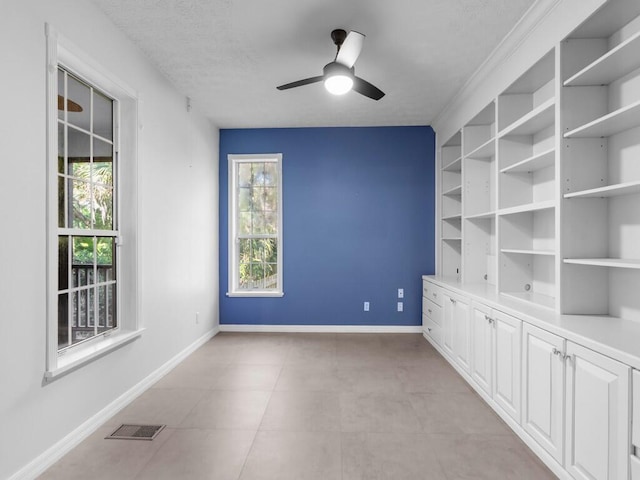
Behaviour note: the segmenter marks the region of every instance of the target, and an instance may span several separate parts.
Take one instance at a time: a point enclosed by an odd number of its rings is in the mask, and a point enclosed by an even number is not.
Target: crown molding
[[[458,92],[443,108],[437,115],[433,123],[434,130],[438,131],[438,127],[444,118],[461,105],[469,98],[473,96],[475,91],[487,77],[494,70],[509,59],[535,30],[538,25],[553,12],[563,0],[537,0],[525,13],[498,45],[475,71]]]

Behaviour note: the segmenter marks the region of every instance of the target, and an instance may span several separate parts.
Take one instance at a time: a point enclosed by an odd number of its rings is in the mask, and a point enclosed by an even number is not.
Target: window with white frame
[[[47,24],[47,120],[48,142],[47,150],[48,192],[47,220],[48,224],[47,257],[47,361],[45,378],[51,379],[64,374],[138,337],[142,331],[139,325],[137,231],[137,152],[138,101],[136,92],[91,59]]]
[[[58,296],[57,323],[58,351],[63,350],[118,327],[116,249],[116,239],[118,235],[117,198],[117,144],[115,136],[114,111],[116,104],[114,99],[60,65],[58,69],[58,137],[57,170]]]
[[[229,296],[283,296],[282,261],[283,257],[282,244],[282,154],[267,154],[263,155],[228,155],[229,176]]]

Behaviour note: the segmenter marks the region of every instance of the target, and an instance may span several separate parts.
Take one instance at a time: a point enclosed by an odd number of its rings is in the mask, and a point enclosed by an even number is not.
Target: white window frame
[[[143,330],[140,325],[137,241],[137,152],[138,96],[136,92],[118,79],[47,24],[46,28],[47,48],[47,348],[44,380],[49,381],[66,374],[138,338]],[[114,219],[118,220],[116,238],[116,291],[117,327],[97,335],[74,346],[58,350],[58,234],[58,140],[58,65],[84,81],[109,95],[114,101],[114,123],[117,127],[113,133],[114,145],[120,145],[119,151],[114,151],[114,159],[121,156],[127,159],[126,175],[121,176],[120,164],[116,165],[114,182],[117,186],[114,201]],[[127,209],[120,208],[124,196]],[[82,235],[83,231],[73,231],[73,235]],[[125,243],[124,239],[130,237],[133,241]],[[87,236],[92,236],[91,231],[86,231]]]
[[[227,296],[232,297],[280,297],[284,296],[283,279],[283,202],[282,153],[270,154],[256,154],[248,155],[228,154],[228,289]],[[256,162],[273,162],[277,164],[278,180],[278,231],[276,236],[278,244],[277,271],[277,289],[251,289],[239,289],[239,243],[237,215],[237,204],[236,200],[238,196],[237,187],[238,165],[242,163],[253,163]]]

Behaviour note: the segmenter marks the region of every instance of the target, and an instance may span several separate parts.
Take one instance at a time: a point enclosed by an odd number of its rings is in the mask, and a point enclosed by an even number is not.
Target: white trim
[[[79,426],[11,476],[8,480],[25,480],[35,478],[41,474],[94,432],[108,420],[167,374],[188,356],[218,333],[219,329],[215,327],[191,344],[145,378]]]
[[[444,107],[436,116],[432,124],[436,130],[442,120],[466,101],[469,97],[473,97],[478,86],[484,81],[486,77],[515,53],[522,44],[532,33],[541,21],[549,15],[563,0],[537,0],[525,13],[477,69],[473,73],[458,92]]]
[[[88,341],[86,345],[80,346],[76,349],[70,349],[63,354],[58,356],[56,368],[45,371],[45,380],[51,381],[75,370],[80,367],[97,359],[129,343],[142,335],[144,329],[139,329],[134,331],[126,331],[118,330],[111,335],[103,334],[97,336]]]
[[[262,332],[305,333],[422,333],[424,327],[420,326],[362,325],[261,325],[239,324],[221,324],[219,328],[221,332]]]
[[[283,297],[285,292],[273,291],[247,290],[249,291],[227,292],[226,295],[228,297]]]
[[[142,332],[139,272],[140,268],[139,243],[136,227],[138,223],[137,163],[138,159],[138,93],[63,36],[51,24],[45,24],[47,51],[47,234],[47,347],[45,367],[45,378],[49,380],[70,372],[83,365],[112,351],[138,337]],[[57,262],[59,233],[75,234],[78,229],[59,229],[57,220],[57,149],[58,120],[57,113],[57,73],[59,65],[114,100],[114,128],[113,135],[115,176],[114,181],[115,191],[113,213],[115,231],[87,230],[80,233],[90,236],[103,233],[117,238],[122,232],[123,216],[120,209],[122,189],[121,166],[119,162],[123,150],[127,151],[128,176],[127,183],[131,182],[127,217],[128,233],[136,238],[135,244],[127,247],[127,269],[122,268],[122,253],[116,254],[116,268],[117,276],[116,289],[118,326],[105,335],[97,335],[91,345],[69,347],[63,355],[59,354],[57,340],[58,267]],[[127,125],[129,130],[126,145],[121,142],[122,124],[121,110],[125,102],[128,110]],[[134,287],[127,285],[127,300],[122,294],[125,277],[127,283],[135,283]],[[124,302],[129,305],[125,316],[122,308]],[[118,241],[117,248],[121,247],[124,242]]]

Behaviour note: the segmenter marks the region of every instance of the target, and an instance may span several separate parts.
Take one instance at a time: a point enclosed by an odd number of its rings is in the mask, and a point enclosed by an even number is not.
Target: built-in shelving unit
[[[441,275],[456,277],[461,284],[482,284],[502,295],[519,300],[524,305],[541,306],[568,314],[596,314],[640,320],[640,224],[640,18],[640,3],[632,0],[611,0],[595,15],[547,53],[534,60],[529,68],[467,121],[453,137],[442,144],[440,152]]]
[[[603,14],[597,15],[573,32],[562,44],[561,110],[562,114],[561,210],[563,214],[561,229],[562,249],[561,274],[561,312],[575,314],[601,314],[638,320],[640,316],[640,300],[637,295],[640,285],[640,164],[640,8],[640,2],[616,2],[606,5]]]
[[[463,194],[462,181],[462,133],[457,131],[442,147],[440,151],[440,190],[441,194],[440,213],[441,222],[440,227],[440,268],[443,276],[458,279],[461,271],[462,257],[462,198]]]
[[[495,229],[496,187],[496,103],[492,102],[462,127],[464,186],[464,212],[463,279],[467,282],[481,283],[495,285],[496,277]]]

